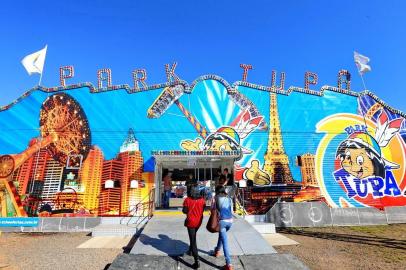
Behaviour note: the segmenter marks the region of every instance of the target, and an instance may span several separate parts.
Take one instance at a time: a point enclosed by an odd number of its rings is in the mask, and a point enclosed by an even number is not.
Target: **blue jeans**
[[[217,245],[216,250],[220,250],[223,245],[223,250],[226,262],[226,264],[231,264],[231,260],[229,250],[229,248],[227,236],[227,231],[231,228],[232,224],[232,223],[221,220],[220,221],[220,229],[218,241]]]
[[[169,208],[169,202],[171,194],[171,191],[169,190],[165,191],[164,190],[163,206],[165,208]]]

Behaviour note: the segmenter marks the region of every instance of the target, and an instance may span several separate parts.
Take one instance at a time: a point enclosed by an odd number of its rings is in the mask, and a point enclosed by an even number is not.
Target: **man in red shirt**
[[[203,217],[203,213],[205,205],[205,200],[202,196],[200,191],[198,185],[194,185],[190,187],[190,195],[184,200],[183,205],[183,211],[186,215],[185,226],[187,227],[190,243],[189,249],[187,253],[189,255],[193,255],[195,261],[192,267],[195,269],[199,269],[199,260],[196,239],[196,234],[202,223]]]

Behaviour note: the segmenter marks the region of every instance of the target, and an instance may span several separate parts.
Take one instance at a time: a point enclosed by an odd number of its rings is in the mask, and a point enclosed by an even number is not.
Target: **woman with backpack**
[[[233,222],[232,209],[232,202],[231,198],[227,196],[226,189],[224,186],[221,185],[216,187],[216,195],[214,203],[211,207],[216,207],[219,214],[219,226],[220,228],[218,241],[217,245],[214,250],[214,256],[219,258],[220,254],[220,250],[222,246],[225,258],[226,264],[223,269],[227,270],[231,270],[234,268],[231,264],[231,260],[228,243],[227,234],[231,227]]]
[[[183,203],[183,211],[186,215],[185,226],[187,227],[190,243],[189,249],[187,253],[188,255],[192,255],[194,258],[194,263],[192,267],[195,269],[198,269],[200,265],[199,263],[199,259],[196,240],[196,234],[202,223],[203,217],[203,213],[205,205],[205,200],[202,196],[200,191],[198,185],[190,185],[190,190],[188,196]]]

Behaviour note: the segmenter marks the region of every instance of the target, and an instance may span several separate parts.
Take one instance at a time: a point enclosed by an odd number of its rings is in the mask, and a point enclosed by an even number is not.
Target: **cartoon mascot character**
[[[241,145],[241,141],[247,137],[250,133],[256,129],[263,120],[263,116],[251,117],[251,116],[248,110],[239,115],[229,126],[222,126],[215,132],[208,135],[204,142],[203,146],[201,146],[202,142],[202,138],[197,138],[194,140],[185,140],[181,142],[181,147],[186,151],[201,150],[225,151],[240,150],[242,155],[238,158],[241,159],[243,155],[252,153],[252,150],[245,148]],[[244,179],[253,181],[257,185],[267,185],[271,183],[271,180],[268,174],[264,171],[260,169],[259,162],[258,160],[252,160],[250,168],[243,168],[236,165],[235,172],[235,180]]]
[[[398,169],[399,165],[382,158],[381,147],[386,147],[395,134],[398,132],[402,123],[403,119],[397,119],[389,121],[386,113],[382,109],[379,115],[375,134],[375,138],[366,132],[355,132],[349,135],[349,137],[340,144],[336,152],[336,157],[340,158],[341,166],[342,168],[357,179],[361,179],[374,176],[385,178],[385,169]]]

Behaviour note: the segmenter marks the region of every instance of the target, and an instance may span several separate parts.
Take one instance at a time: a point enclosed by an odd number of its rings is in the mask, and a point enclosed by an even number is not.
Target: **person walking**
[[[222,174],[221,169],[217,169],[216,172],[216,174],[213,180],[214,180],[214,185],[215,187],[219,185],[220,185],[220,178]]]
[[[173,173],[169,172],[163,177],[164,190],[163,207],[163,208],[168,209],[169,207],[169,203],[171,195],[172,185],[172,174]]]
[[[213,256],[218,257],[220,256],[220,251],[222,247],[224,253],[226,264],[222,269],[228,270],[232,270],[233,268],[230,255],[228,242],[227,233],[232,226],[233,221],[232,210],[232,202],[231,198],[227,195],[225,187],[220,185],[216,187],[216,194],[215,201],[212,207],[216,207],[219,214],[219,222],[220,228],[218,241],[213,253]]]
[[[233,174],[229,173],[228,168],[225,168],[223,172],[223,174],[225,177],[226,178],[226,182],[225,187],[226,185],[226,191],[229,197],[233,198],[234,197],[235,189],[234,179]],[[234,200],[233,201],[234,203]]]
[[[229,172],[228,168],[225,168],[223,171],[223,175],[226,177],[227,183],[226,185],[229,186],[234,186],[234,178],[232,174],[230,173]]]
[[[202,196],[197,184],[190,186],[190,195],[184,200],[183,205],[183,213],[187,215],[185,221],[185,225],[187,228],[188,233],[190,242],[189,249],[187,252],[188,255],[192,255],[194,258],[194,263],[192,267],[197,270],[200,266],[197,246],[196,239],[197,232],[200,227],[202,223],[203,217],[203,213],[205,205],[205,200]]]
[[[216,186],[217,189],[217,186],[226,186],[227,182],[226,177],[225,175],[220,175],[218,183]]]
[[[188,176],[188,180],[187,178],[186,182],[187,196],[190,197],[190,195],[191,187],[195,186],[198,183],[196,179],[193,174],[194,173],[190,173]]]

